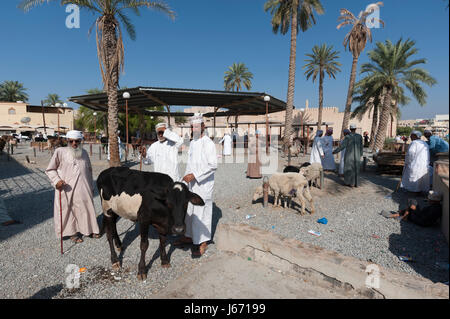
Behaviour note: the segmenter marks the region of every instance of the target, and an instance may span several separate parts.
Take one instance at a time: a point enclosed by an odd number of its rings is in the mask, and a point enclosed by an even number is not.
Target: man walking
[[[174,245],[181,245],[187,243],[194,243],[193,257],[199,257],[203,255],[207,248],[207,243],[211,238],[212,215],[213,205],[214,175],[217,168],[217,158],[215,145],[211,139],[205,133],[205,126],[201,115],[196,115],[191,118],[191,125],[193,132],[193,140],[191,141],[188,153],[188,160],[185,175],[182,180],[188,185],[190,191],[199,195],[206,204],[203,206],[195,206],[189,203],[185,220],[186,226],[186,230],[185,235]]]
[[[71,236],[71,240],[77,243],[83,242],[81,235],[91,235],[96,238],[100,237],[93,200],[93,188],[92,167],[87,152],[81,148],[82,132],[72,130],[65,135],[68,141],[68,147],[60,147],[56,149],[45,172],[52,184],[56,189],[55,193],[54,208],[54,225],[56,234],[59,238],[61,234],[61,227],[63,237],[67,236]],[[60,223],[60,210],[62,208],[62,226]],[[59,193],[61,193],[61,208],[60,206]]]
[[[223,154],[224,156],[228,156],[232,155],[232,139],[228,132],[227,132],[219,142],[219,144],[223,143]],[[235,139],[235,135],[233,138]]]
[[[359,178],[361,162],[361,158],[363,154],[363,140],[361,135],[356,133],[356,126],[352,124],[350,127],[350,133],[344,139],[339,147],[331,153],[336,154],[341,151],[345,149],[344,164],[344,182],[346,186],[353,187],[357,187],[359,184]]]
[[[156,125],[156,130],[158,141],[152,144],[148,149],[146,156],[154,165],[154,172],[164,173],[168,175],[176,182],[180,181],[180,177],[178,169],[178,151],[183,143],[183,139],[175,133],[168,129],[166,123],[160,123]]]

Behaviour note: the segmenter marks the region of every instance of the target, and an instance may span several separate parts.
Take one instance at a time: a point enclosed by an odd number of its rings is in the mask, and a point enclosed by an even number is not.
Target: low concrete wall
[[[225,224],[219,224],[215,236],[218,249],[225,251],[229,251],[246,256],[252,257],[254,261],[277,267],[300,276],[307,276],[308,279],[313,278],[318,285],[324,282],[362,298],[397,298],[402,299],[449,298],[449,287],[441,283],[434,283],[429,280],[404,273],[387,270],[380,266],[354,258],[342,255],[319,247],[304,243],[294,239],[287,239],[273,233],[244,224],[237,225]],[[378,272],[379,284],[367,288],[366,283],[369,275],[368,271],[375,268]]]
[[[439,160],[434,163],[433,180],[433,190],[442,194],[443,194],[442,206],[441,229],[446,238],[448,244],[449,242],[449,164],[448,153],[446,153],[446,156],[442,156]]]

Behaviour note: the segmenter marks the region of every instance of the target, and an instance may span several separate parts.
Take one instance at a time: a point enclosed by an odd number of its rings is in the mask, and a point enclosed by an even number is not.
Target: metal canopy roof
[[[286,108],[286,103],[265,93],[251,92],[237,92],[206,90],[167,88],[143,87],[137,87],[135,88],[123,89],[118,91],[118,102],[120,111],[125,111],[125,100],[122,96],[124,92],[129,92],[128,107],[130,112],[144,112],[147,114],[152,114],[156,116],[165,116],[169,113],[158,111],[143,111],[145,108],[160,106],[190,106],[223,108],[228,111],[217,111],[215,116],[249,115],[258,115],[265,114],[266,110],[266,103],[263,96],[270,96],[268,108],[269,113],[284,111]],[[107,111],[107,93],[94,94],[70,97],[69,101],[79,104],[94,110],[103,111]],[[170,116],[192,116],[194,113],[170,112]],[[209,112],[203,115],[209,117],[214,116],[214,112]]]

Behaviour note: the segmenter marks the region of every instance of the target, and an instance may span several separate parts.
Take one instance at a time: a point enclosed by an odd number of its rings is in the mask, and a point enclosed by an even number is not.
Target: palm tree
[[[45,105],[55,107],[57,103],[63,103],[63,102],[60,98],[58,94],[53,94],[49,93],[47,96],[43,101]]]
[[[252,86],[251,79],[253,78],[253,74],[250,72],[248,70],[244,63],[233,63],[228,69],[225,73],[224,80],[224,87],[226,91],[236,91],[238,92],[242,90],[242,84],[248,90],[250,90]]]
[[[138,16],[142,7],[152,8],[167,14],[173,19],[175,14],[164,2],[143,0],[61,0],[61,5],[74,4],[99,16],[95,19],[97,51],[104,89],[108,97],[108,128],[110,148],[110,166],[120,166],[117,135],[118,123],[118,96],[117,91],[119,83],[119,71],[123,71],[124,63],[124,47],[121,29],[121,24],[125,27],[131,39],[135,41],[136,35],[135,28],[126,14],[126,11],[131,10]],[[43,3],[52,0],[22,0],[18,7],[28,12],[32,8]]]
[[[348,9],[340,9],[340,16],[337,21],[344,20],[336,27],[339,29],[346,25],[352,25],[351,29],[345,36],[343,44],[346,49],[348,48],[353,57],[351,73],[346,102],[340,140],[343,138],[343,130],[347,128],[349,123],[353,92],[356,77],[357,65],[359,57],[366,45],[368,40],[372,43],[372,34],[370,29],[366,24],[368,15],[372,14],[375,6],[383,6],[383,2],[377,2],[368,10],[360,13],[358,17],[352,14]],[[374,18],[378,21],[384,26],[384,22],[382,20]]]
[[[333,51],[333,46],[327,46],[325,43],[320,46],[315,45],[312,50],[314,53],[305,55],[311,58],[304,61],[308,63],[303,66],[303,70],[306,68],[305,74],[308,81],[311,76],[314,83],[319,73],[319,101],[318,124],[318,130],[321,129],[322,118],[323,108],[323,84],[325,73],[326,72],[330,78],[335,79],[335,73],[342,71],[338,68],[341,64],[335,60],[339,58],[338,51]]]
[[[286,152],[290,143],[290,137],[292,133],[293,110],[295,87],[296,56],[297,36],[299,28],[304,32],[310,28],[316,21],[314,11],[318,14],[322,14],[324,11],[320,0],[268,0],[264,6],[265,12],[270,11],[272,18],[271,22],[273,31],[275,34],[279,31],[284,35],[291,29],[291,37],[290,54],[287,99],[285,123],[285,133],[283,143]]]
[[[28,100],[28,95],[26,92],[27,89],[23,87],[23,84],[17,81],[4,81],[4,82],[0,84],[0,101],[11,102],[15,102],[20,101],[27,102]]]
[[[384,94],[379,123],[375,141],[374,150],[381,150],[385,139],[387,126],[389,118],[392,113],[392,99],[396,100],[395,105],[395,109],[397,104],[406,104],[410,99],[404,95],[405,88],[412,93],[412,95],[422,107],[426,102],[427,95],[421,83],[431,86],[438,82],[424,69],[416,67],[419,64],[426,64],[426,59],[409,60],[410,57],[418,52],[418,49],[414,48],[415,42],[409,39],[404,42],[401,38],[397,43],[393,44],[390,40],[386,40],[385,43],[377,42],[376,48],[368,53],[369,57],[372,62],[363,64],[361,68],[361,74],[368,74],[361,82],[361,85],[374,91],[382,89]]]
[[[238,92],[242,90],[242,84],[248,90],[250,90],[252,86],[251,78],[252,79],[254,74],[250,73],[244,63],[233,63],[233,65],[229,67],[227,71],[225,71],[224,82],[224,87],[226,91],[234,91]],[[216,117],[214,114],[214,131],[215,129]],[[238,115],[235,115],[235,123],[237,123]],[[215,115],[219,108],[215,108]],[[228,123],[229,116],[227,120]],[[215,130],[214,133],[215,136]]]

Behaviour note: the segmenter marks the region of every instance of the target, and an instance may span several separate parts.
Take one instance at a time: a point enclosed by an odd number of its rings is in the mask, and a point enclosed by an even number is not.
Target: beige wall
[[[11,126],[13,131],[26,130],[34,131],[38,127],[43,125],[43,119],[42,112],[27,112],[27,103],[22,103],[0,102],[0,130],[9,130],[2,126]],[[73,113],[73,109],[69,108],[60,108],[60,112],[59,117],[60,127],[65,127],[69,130],[73,130],[73,124],[74,120]],[[46,126],[51,129],[47,129],[47,133],[52,133],[58,126],[58,113],[45,113],[45,118]],[[23,117],[28,117],[31,119],[29,123],[25,124],[20,121]],[[14,110],[16,114],[10,114],[10,110]],[[43,129],[38,129],[39,131],[43,131]],[[18,127],[25,127],[21,129]],[[24,128],[29,127],[28,129]]]

